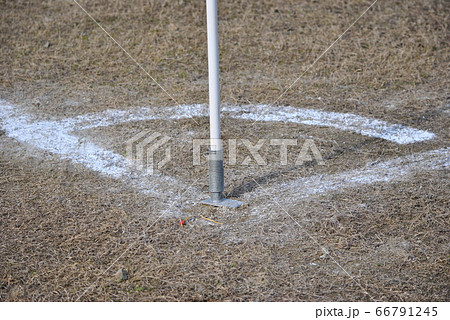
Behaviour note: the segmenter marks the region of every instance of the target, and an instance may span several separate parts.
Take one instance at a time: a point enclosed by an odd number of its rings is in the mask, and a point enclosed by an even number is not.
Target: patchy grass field
[[[3,126],[7,119],[0,117],[0,301],[8,301],[392,301],[448,301],[450,277],[450,173],[449,169],[450,123],[449,1],[378,1],[287,93],[279,97],[373,2],[364,0],[284,1],[219,1],[219,21],[222,97],[224,105],[272,104],[355,114],[435,133],[435,138],[417,143],[400,144],[333,128],[292,123],[237,120],[223,114],[223,138],[248,139],[255,145],[259,139],[288,138],[313,139],[325,160],[323,167],[313,160],[300,166],[278,164],[279,150],[264,146],[260,152],[269,165],[226,165],[226,194],[247,203],[236,211],[207,207],[197,203],[208,191],[208,167],[192,165],[192,138],[208,138],[208,118],[137,121],[79,131],[76,136],[125,156],[125,141],[144,129],[171,136],[172,161],[159,172],[159,178],[148,177],[149,186],[165,176],[176,177],[180,183],[177,187],[167,184],[160,195],[142,193],[128,180],[115,179],[13,138]],[[34,121],[54,121],[109,109],[130,110],[138,106],[158,107],[164,115],[168,107],[183,104],[207,103],[208,94],[205,1],[120,0],[78,1],[172,97],[164,92],[72,1],[0,1],[0,99],[16,106]],[[416,164],[407,171],[400,165],[393,179],[350,186],[343,181],[321,193],[304,189],[308,186],[331,181],[344,172],[360,172],[384,162],[441,149],[445,164],[438,167]],[[122,267],[130,277],[121,282],[113,275]],[[250,154],[240,144],[237,164]],[[185,226],[179,226],[179,219],[190,216]],[[200,215],[222,223],[217,225],[202,219]],[[296,185],[288,194],[281,186]],[[301,145],[292,151],[298,155]]]

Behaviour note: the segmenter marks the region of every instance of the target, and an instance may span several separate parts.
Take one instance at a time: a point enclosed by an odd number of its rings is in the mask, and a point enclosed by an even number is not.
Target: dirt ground
[[[0,129],[0,301],[450,301],[450,173],[448,167],[413,172],[398,181],[380,182],[302,197],[303,189],[292,190],[293,195],[256,197],[256,191],[268,189],[304,177],[331,175],[361,168],[368,163],[446,148],[450,147],[450,62],[449,1],[379,0],[285,95],[277,99],[373,2],[358,0],[295,1],[291,0],[219,1],[219,20],[221,92],[224,105],[272,104],[357,114],[436,133],[436,138],[407,145],[329,128],[277,122],[254,122],[232,119],[225,114],[222,121],[223,139],[267,139],[278,138],[313,139],[326,162],[323,166],[314,161],[298,166],[277,164],[278,154],[268,147],[261,150],[269,165],[225,165],[226,194],[247,204],[235,210],[203,206],[192,192],[184,194],[177,190],[172,198],[148,196],[125,182],[91,171],[82,166],[17,141]],[[0,98],[39,120],[61,119],[108,109],[126,110],[139,106],[165,107],[208,102],[208,92],[205,1],[129,0],[78,1],[168,93],[170,97],[131,60],[73,1],[0,1]],[[192,165],[192,138],[208,138],[208,117],[190,119],[142,121],[86,130],[79,135],[124,156],[126,141],[141,130],[158,131],[171,137],[172,160],[159,174],[174,177],[205,195],[208,191],[208,167]],[[122,267],[130,277],[120,282],[113,275]],[[238,164],[248,155],[240,145]],[[185,226],[179,226],[180,217],[189,217]],[[221,223],[207,222],[201,215]]]

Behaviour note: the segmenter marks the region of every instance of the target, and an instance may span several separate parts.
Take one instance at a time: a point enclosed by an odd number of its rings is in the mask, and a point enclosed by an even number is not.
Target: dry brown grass
[[[0,132],[0,301],[71,301],[88,289],[80,300],[97,301],[228,301],[346,301],[382,300],[391,301],[444,301],[449,299],[449,171],[444,169],[429,173],[418,173],[405,182],[380,184],[335,194],[327,194],[285,205],[306,230],[299,229],[281,210],[258,222],[249,219],[251,206],[233,212],[194,205],[187,213],[195,215],[184,228],[178,225],[176,208],[152,225],[165,206],[121,184],[44,153],[28,151]],[[289,136],[295,128],[300,136],[315,136],[328,164],[323,168],[312,164],[301,168],[240,167],[228,173],[227,192],[240,196],[252,178],[277,182],[314,173],[331,173],[358,167],[369,161],[449,146],[449,140],[449,3],[445,1],[398,1],[380,2],[280,100],[280,104],[358,113],[433,131],[439,138],[429,142],[404,146],[321,128],[296,127],[286,124],[255,125],[250,132],[246,123],[224,119],[224,137],[257,139],[277,134]],[[21,106],[40,117],[58,118],[111,108],[124,108],[140,105],[172,106],[174,102],[155,84],[71,1],[0,1],[0,97]],[[236,1],[219,2],[222,95],[225,104],[272,103],[370,3],[366,1]],[[180,103],[207,103],[207,69],[204,1],[122,1],[79,1]],[[198,119],[199,127],[191,121],[127,125],[120,128],[125,135],[144,128],[162,128],[175,136],[192,129],[199,138],[208,135],[207,119]],[[191,159],[178,155],[164,172],[188,181],[206,174],[205,168],[191,168]],[[117,141],[116,127],[84,133],[118,152],[123,152],[123,141]],[[326,256],[305,231],[314,237],[357,279],[355,283]],[[130,272],[130,280],[117,283],[112,276],[121,266]],[[134,242],[129,251],[90,288],[92,283]],[[197,217],[201,214],[225,223],[221,226],[212,225]],[[201,179],[195,187],[206,190],[207,179]]]
[[[166,95],[71,1],[2,1],[1,70],[3,87],[19,90],[26,84],[33,84],[47,92],[56,84],[58,92],[62,86],[64,91],[59,97],[87,93],[97,106],[128,106],[136,103],[173,104],[172,100]],[[377,101],[404,91],[413,94],[425,84],[448,89],[449,40],[448,35],[448,4],[444,1],[390,1],[380,3],[344,36],[280,102],[292,105],[310,103],[304,96],[343,98],[352,98],[361,101]],[[367,6],[367,2],[359,1],[229,1],[219,4],[222,93],[224,103],[270,103],[326,49]],[[207,69],[204,1],[135,1],[97,1],[93,3],[80,2],[180,103],[207,102]]]

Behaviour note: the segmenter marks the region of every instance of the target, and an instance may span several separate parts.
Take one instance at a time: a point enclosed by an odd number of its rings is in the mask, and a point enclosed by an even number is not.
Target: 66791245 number
[[[377,307],[375,311],[376,316],[382,316],[386,317],[393,316],[393,317],[398,316],[405,316],[414,317],[429,316],[433,317],[437,316],[437,307],[427,307],[423,308],[419,307]]]

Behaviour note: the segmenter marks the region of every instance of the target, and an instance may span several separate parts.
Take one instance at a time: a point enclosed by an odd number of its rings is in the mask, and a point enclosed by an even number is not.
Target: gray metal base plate
[[[244,203],[236,200],[228,199],[224,198],[219,201],[212,201],[211,198],[209,198],[200,202],[203,204],[210,205],[218,207],[222,207],[237,208],[239,207]]]

